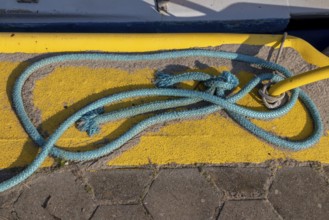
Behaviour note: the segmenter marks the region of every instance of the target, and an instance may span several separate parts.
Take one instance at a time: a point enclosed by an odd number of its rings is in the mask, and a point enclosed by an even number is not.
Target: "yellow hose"
[[[303,73],[286,79],[277,83],[270,87],[269,92],[270,96],[278,96],[283,93],[295,88],[299,87],[315,82],[326,79],[329,79],[329,66],[324,67],[320,68],[314,70]]]

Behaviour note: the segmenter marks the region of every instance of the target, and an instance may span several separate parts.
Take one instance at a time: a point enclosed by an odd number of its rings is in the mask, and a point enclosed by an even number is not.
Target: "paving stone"
[[[167,169],[161,170],[158,176],[152,185],[144,201],[144,203],[148,210],[150,212],[154,219],[177,219],[182,220],[186,219],[190,220],[197,219],[197,220],[204,219],[213,219],[217,209],[220,204],[220,196],[207,180],[200,174],[196,168],[190,168],[188,169]]]
[[[223,190],[229,197],[238,198],[259,198],[265,196],[265,185],[267,180],[270,175],[270,171],[265,168],[252,168],[230,167],[211,167],[203,169],[208,173],[219,189]]]
[[[12,205],[19,195],[20,189],[19,187],[15,187],[5,192],[0,192],[0,209],[7,209],[12,206]],[[0,171],[0,182],[2,182],[10,178],[16,174],[16,172],[6,171]],[[0,219],[1,220],[1,217]]]
[[[308,167],[300,167],[290,168],[286,167],[279,170],[270,190],[269,199],[273,206],[284,219],[296,219],[300,220],[305,219],[315,219],[319,220],[324,219],[329,219],[329,184],[319,175],[315,171]]]
[[[325,166],[324,169],[325,172],[328,178],[329,178],[329,166]]]
[[[65,172],[63,173],[54,173],[40,176],[30,183],[30,186],[25,187],[22,193],[14,205],[15,210],[19,219],[73,219],[89,219],[95,207],[92,200],[92,195],[86,191],[83,185],[69,172]]]
[[[120,220],[146,220],[151,219],[146,213],[142,205],[112,205],[108,206],[99,206],[91,219],[94,220],[113,220],[111,219]]]
[[[13,220],[15,219],[12,213],[13,212],[8,209],[0,209],[0,220]]]
[[[152,179],[153,171],[145,169],[118,169],[114,170],[103,170],[95,172],[91,172],[87,173],[88,180],[94,191],[96,199],[108,200],[113,203],[120,203],[118,204],[128,203],[139,202],[146,188],[150,183]]]
[[[12,205],[18,197],[19,195],[19,190],[15,189],[11,189],[13,190],[7,191],[0,193],[0,208],[5,209],[6,209],[12,206]],[[1,220],[1,217],[0,219]]]
[[[254,220],[258,219],[265,220],[275,220],[279,219],[279,217],[275,212],[271,206],[263,200],[242,200],[238,201],[226,201],[220,214],[218,219],[221,220]]]

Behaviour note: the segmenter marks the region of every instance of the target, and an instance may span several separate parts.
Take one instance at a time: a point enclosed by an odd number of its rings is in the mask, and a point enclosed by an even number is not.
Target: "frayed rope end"
[[[96,123],[94,119],[99,115],[104,113],[104,108],[102,107],[97,109],[96,109],[89,112],[85,114],[77,121],[76,126],[77,124],[77,129],[81,131],[86,131],[89,136],[92,136],[98,133],[99,133],[100,129],[99,125]]]
[[[222,72],[221,76],[224,81],[225,82],[226,82],[232,85],[232,89],[238,86],[239,84],[239,80],[235,75],[228,71],[223,71],[223,74]]]
[[[172,75],[162,72],[157,72],[156,74],[156,78],[154,82],[155,86],[159,88],[164,88],[171,87],[173,84],[172,79]]]

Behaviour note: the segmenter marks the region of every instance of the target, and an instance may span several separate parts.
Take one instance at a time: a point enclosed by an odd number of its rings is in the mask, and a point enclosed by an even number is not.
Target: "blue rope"
[[[0,191],[6,190],[20,183],[33,174],[46,158],[49,155],[71,161],[81,161],[95,159],[108,154],[119,148],[145,129],[153,125],[178,119],[186,119],[209,114],[224,109],[239,124],[252,133],[268,142],[278,146],[292,150],[298,150],[307,148],[318,142],[323,132],[323,126],[317,108],[309,97],[299,89],[292,90],[289,101],[285,105],[270,111],[256,111],[237,105],[236,102],[265,80],[280,81],[283,77],[270,73],[258,74],[238,92],[230,96],[230,93],[239,83],[237,78],[229,72],[224,72],[218,76],[214,76],[200,72],[189,72],[177,75],[171,75],[159,72],[156,76],[155,84],[158,88],[133,90],[111,95],[100,99],[80,109],[62,123],[48,139],[43,138],[29,118],[24,107],[22,96],[22,87],[30,75],[39,69],[47,65],[70,61],[102,60],[119,61],[135,61],[168,59],[197,56],[225,59],[249,63],[264,68],[282,73],[285,77],[289,77],[293,74],[282,66],[255,57],[234,53],[203,50],[183,50],[171,52],[162,52],[147,54],[107,54],[85,53],[58,55],[40,60],[30,65],[20,76],[15,83],[13,93],[13,106],[23,126],[33,141],[40,146],[41,150],[32,163],[21,172],[10,179],[0,183]],[[134,126],[121,136],[100,148],[84,152],[71,152],[60,148],[55,145],[58,140],[68,128],[76,123],[79,130],[87,132],[91,136],[98,132],[101,124],[159,110],[188,106],[199,102],[204,101],[208,103],[206,107],[192,108],[185,108],[184,110],[164,112],[147,118]],[[313,119],[314,130],[310,136],[303,140],[295,141],[282,138],[266,131],[252,123],[247,117],[258,119],[272,119],[282,116],[291,110],[298,98],[303,102]],[[108,113],[104,113],[103,107],[126,99],[140,97],[154,97],[153,96],[174,97],[178,98],[139,105]],[[204,85],[206,91],[198,91],[175,88],[177,84],[189,80],[198,81]]]

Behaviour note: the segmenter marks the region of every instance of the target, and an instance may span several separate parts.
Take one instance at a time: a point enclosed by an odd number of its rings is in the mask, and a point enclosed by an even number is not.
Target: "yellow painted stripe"
[[[50,33],[0,33],[0,42],[1,52],[6,53],[14,53],[18,51],[26,53],[62,52],[63,51],[84,51],[88,50],[103,51],[128,52],[136,52],[161,50],[180,49],[194,47],[200,47],[215,46],[223,44],[238,44],[242,43],[254,45],[261,45],[265,44],[271,46],[278,46],[277,42],[282,38],[278,35],[250,35],[228,34],[141,34],[94,34]]]
[[[112,166],[127,166],[144,165],[149,163],[162,164],[174,163],[178,164],[251,162],[258,163],[271,159],[290,158],[302,161],[312,160],[329,163],[329,140],[327,136],[322,137],[320,143],[310,149],[298,152],[290,152],[271,146],[245,131],[229,119],[224,118],[216,113],[200,119],[183,121],[179,123],[171,123],[156,131],[148,132],[141,137],[138,143],[109,162]],[[37,53],[71,51],[95,51],[134,52],[177,49],[196,47],[218,46],[222,44],[239,44],[264,45],[278,47],[282,36],[274,35],[201,34],[46,34],[0,33],[0,53]],[[130,87],[147,84],[151,86],[154,70],[145,68],[135,70],[129,73],[121,69],[109,68],[92,68],[85,66],[58,66],[53,73],[37,81],[33,94],[35,106],[40,109],[44,129],[50,134],[75,110],[103,96],[122,91],[123,87]],[[10,105],[9,96],[15,79],[27,64],[23,65],[16,61],[0,61],[0,68],[0,126],[4,132],[0,132],[0,168],[5,168],[24,165],[30,162],[36,153],[36,149],[20,125]],[[99,146],[98,142],[105,138],[111,140],[119,135],[132,125],[144,117],[137,117],[128,122],[124,120],[104,125],[100,134],[92,138],[88,138],[86,134],[78,131],[73,127],[69,129],[59,141],[58,145],[74,150],[79,149],[91,149]],[[290,113],[283,118],[266,122],[254,121],[260,126],[273,132],[295,138],[302,138],[309,134],[312,128],[308,115],[301,103],[298,103]],[[329,59],[303,40],[293,37],[288,37],[285,46],[292,47],[301,53],[305,60],[319,66],[329,65]],[[249,95],[239,103],[254,108],[262,107]],[[238,74],[244,77],[243,82],[252,76],[249,73]],[[49,166],[53,160],[49,159],[43,166]],[[226,68],[217,66],[218,71]],[[64,105],[70,107],[64,110]]]
[[[261,35],[239,34],[219,34],[215,33],[203,34],[198,33],[180,34],[127,34],[87,33],[83,34],[79,33],[0,33],[0,43],[1,53],[14,53],[18,52],[27,53],[44,53],[48,52],[79,51],[98,51],[121,52],[139,52],[163,50],[180,49],[195,47],[199,47],[216,46],[224,44],[237,44],[260,45],[264,45],[278,48],[282,39],[282,35]],[[329,61],[328,57],[318,51],[304,40],[292,36],[288,36],[285,42],[284,46],[293,48],[299,52],[305,60],[320,67],[328,65]]]

